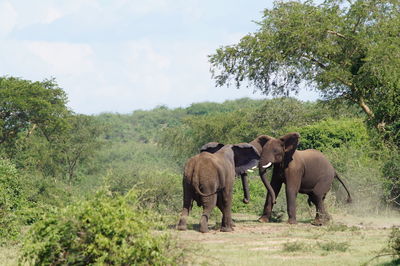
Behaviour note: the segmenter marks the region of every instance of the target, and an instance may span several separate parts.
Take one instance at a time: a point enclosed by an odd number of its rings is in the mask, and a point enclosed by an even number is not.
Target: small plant
[[[294,241],[296,242],[288,242],[283,244],[283,251],[286,252],[292,252],[307,251],[309,248],[309,246],[302,242]]]
[[[25,240],[20,262],[38,265],[57,265],[61,264],[76,265],[102,264],[111,265],[146,265],[175,264],[180,254],[168,234],[155,232],[157,224],[154,214],[140,208],[138,203],[139,197],[136,191],[132,190],[124,196],[113,196],[109,190],[101,190],[91,199],[79,202],[55,212],[51,213],[33,225]]]
[[[389,250],[391,251],[391,255],[400,258],[400,228],[393,227],[391,233],[389,237],[389,243],[388,241]]]
[[[330,231],[339,231],[341,232],[349,230],[350,231],[359,231],[360,229],[358,227],[354,226],[349,226],[342,224],[338,223],[340,224],[330,224],[324,229],[329,232]]]
[[[328,252],[332,252],[336,251],[343,252],[347,251],[350,245],[349,243],[345,242],[340,242],[330,241],[328,242],[323,243],[319,242],[318,245],[318,247],[323,250]]]

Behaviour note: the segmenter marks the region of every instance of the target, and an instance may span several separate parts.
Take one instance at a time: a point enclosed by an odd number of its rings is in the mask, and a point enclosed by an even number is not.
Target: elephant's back
[[[295,155],[298,159],[302,161],[302,164],[304,168],[304,173],[302,185],[308,187],[314,187],[318,183],[322,181],[325,182],[332,182],[335,174],[335,170],[332,165],[329,161],[320,151],[312,149],[301,151],[296,151]]]
[[[220,165],[218,161],[218,157],[215,155],[207,152],[203,152],[203,153],[198,154],[197,164],[196,167],[200,172],[202,175],[206,175],[215,174],[215,170],[219,170],[217,169],[221,166]]]

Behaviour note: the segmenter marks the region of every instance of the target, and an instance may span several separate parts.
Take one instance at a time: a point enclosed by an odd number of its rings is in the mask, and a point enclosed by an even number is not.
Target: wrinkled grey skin
[[[240,174],[244,193],[243,203],[248,204],[250,200],[249,187],[248,185],[247,172],[242,170],[241,172],[237,172],[236,175]],[[224,146],[224,144],[217,142],[211,142],[204,145],[200,148],[200,152],[205,152],[214,153],[219,150]],[[252,167],[257,165],[257,163],[254,159]],[[239,163],[234,163],[237,164],[241,164]],[[250,156],[252,155],[250,152]]]
[[[288,222],[291,224],[297,223],[296,218],[296,201],[297,193],[307,194],[309,204],[313,203],[316,207],[316,216],[312,224],[317,225],[321,225],[328,221],[330,217],[325,208],[324,203],[325,196],[330,189],[334,178],[336,178],[342,183],[348,194],[347,202],[351,202],[351,197],[348,190],[342,181],[338,176],[334,168],[322,153],[316,150],[310,149],[302,151],[296,151],[300,135],[297,133],[290,133],[279,138],[274,138],[263,134],[250,143],[257,149],[260,154],[259,167],[260,175],[266,175],[266,166],[273,166],[273,173],[271,181],[271,185],[277,198],[280,191],[282,184],[285,183],[287,206],[287,210],[289,218]],[[268,192],[264,207],[263,214],[259,219],[260,222],[268,222],[270,219],[274,201]]]
[[[208,219],[213,208],[217,206],[222,213],[221,231],[226,232],[233,231],[233,224],[231,216],[232,196],[235,176],[244,172],[257,164],[259,157],[257,150],[252,146],[246,143],[230,145],[224,146],[214,153],[203,152],[190,158],[186,163],[183,178],[183,207],[177,229],[186,231],[187,227],[186,221],[192,206],[194,200],[198,205],[203,207],[203,212],[200,221],[200,232],[208,232]],[[203,146],[202,150],[205,151],[208,144]]]

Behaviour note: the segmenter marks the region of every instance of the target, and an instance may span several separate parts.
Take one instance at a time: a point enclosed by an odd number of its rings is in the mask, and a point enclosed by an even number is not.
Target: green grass
[[[386,246],[391,229],[389,224],[393,224],[396,219],[381,217],[364,223],[358,222],[360,218],[347,215],[343,221],[334,221],[341,218],[333,215],[334,220],[329,226],[315,227],[306,222],[300,222],[296,225],[290,225],[284,222],[280,223],[268,223],[264,224],[256,222],[257,216],[251,215],[233,214],[236,226],[233,233],[223,233],[218,230],[218,224],[214,219],[210,219],[210,233],[202,234],[197,231],[198,217],[194,215],[188,221],[190,230],[182,232],[173,231],[184,245],[190,247],[198,251],[187,253],[186,260],[194,264],[204,263],[214,265],[360,265],[370,261],[368,265],[392,265],[394,259],[390,256],[373,258],[381,252]]]

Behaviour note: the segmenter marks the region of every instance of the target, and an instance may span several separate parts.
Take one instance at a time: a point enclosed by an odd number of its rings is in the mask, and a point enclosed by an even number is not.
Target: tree
[[[48,80],[41,82],[34,82],[12,77],[0,77],[0,145],[3,144],[13,145],[21,132],[26,133],[26,136],[30,136],[34,130],[40,130],[48,140],[56,133],[63,129],[65,125],[64,119],[70,112],[66,106],[67,98],[65,93],[56,83],[54,79]]]
[[[57,135],[53,135],[49,142],[40,131],[34,132],[31,137],[19,139],[16,143],[15,153],[13,159],[17,164],[21,168],[29,169],[31,171],[38,170],[45,176],[60,177],[68,182],[72,182],[76,181],[76,170],[82,163],[87,162],[92,158],[95,153],[102,146],[103,142],[99,136],[105,132],[105,128],[103,123],[94,117],[78,114],[73,114],[64,118],[65,126],[64,130],[57,133]]]
[[[360,106],[374,126],[386,130],[394,130],[400,142],[400,127],[398,123],[400,115],[400,0],[350,0],[346,2],[339,0],[326,0],[318,5],[311,1],[275,1],[273,9],[264,11],[263,19],[259,22],[259,30],[243,37],[238,44],[219,48],[209,59],[211,64],[211,71],[217,85],[230,85],[233,80],[238,89],[243,83],[261,90],[264,94],[287,95],[290,91],[298,92],[300,83],[304,82],[315,88],[327,99],[341,98],[357,104]]]

